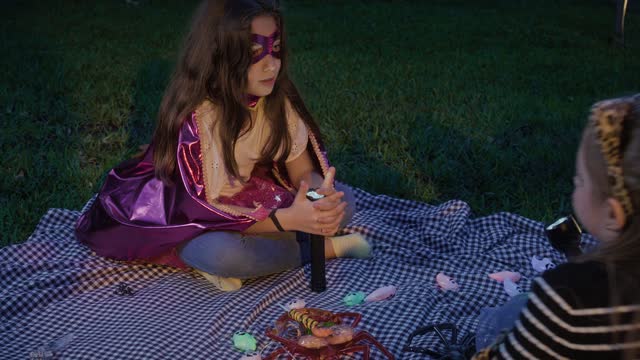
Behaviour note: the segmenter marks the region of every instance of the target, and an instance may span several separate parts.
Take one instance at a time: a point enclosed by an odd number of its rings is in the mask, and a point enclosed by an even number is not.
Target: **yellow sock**
[[[357,233],[353,233],[351,234],[334,237],[329,237],[337,258],[338,257],[365,258],[369,258],[371,255],[371,246],[361,234]]]
[[[240,289],[242,285],[241,279],[235,278],[228,278],[222,277],[215,275],[196,269],[194,270],[201,275],[207,280],[216,286],[220,290],[226,292],[230,291],[234,291]]]

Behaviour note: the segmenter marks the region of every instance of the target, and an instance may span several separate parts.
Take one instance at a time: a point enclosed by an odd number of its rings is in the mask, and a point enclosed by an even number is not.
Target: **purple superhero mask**
[[[252,63],[253,64],[257,63],[266,56],[270,54],[275,58],[280,58],[280,34],[277,29],[274,33],[269,36],[264,36],[256,34],[252,34],[252,42],[261,46],[260,48],[252,47],[253,56]],[[274,45],[277,40],[279,44]]]

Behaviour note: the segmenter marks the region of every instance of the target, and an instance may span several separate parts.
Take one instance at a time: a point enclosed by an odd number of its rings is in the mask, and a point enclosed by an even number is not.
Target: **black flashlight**
[[[310,239],[311,265],[311,290],[315,292],[322,292],[326,290],[325,256],[324,235],[307,234]],[[307,199],[313,202],[318,200],[324,197],[324,195],[317,193],[315,189],[310,189],[306,194]]]
[[[563,253],[569,258],[582,254],[581,241],[582,230],[573,216],[569,215],[561,218],[545,228],[545,232],[552,246]]]

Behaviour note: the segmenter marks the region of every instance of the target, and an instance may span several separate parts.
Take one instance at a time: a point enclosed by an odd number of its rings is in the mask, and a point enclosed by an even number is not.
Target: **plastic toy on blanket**
[[[264,359],[275,359],[282,354],[291,359],[298,359],[298,355],[306,359],[338,359],[343,355],[361,353],[364,360],[370,359],[370,345],[375,346],[388,359],[396,359],[393,355],[368,332],[355,329],[361,318],[361,314],[349,312],[336,313],[314,308],[293,308],[280,316],[275,323],[275,327],[266,331],[266,336],[283,345]]]
[[[386,300],[392,298],[397,293],[397,289],[394,285],[389,285],[377,289],[368,295],[360,291],[356,292],[349,293],[344,299],[344,303],[348,306],[353,306],[361,304],[365,302],[376,302]]]
[[[443,291],[457,291],[459,290],[459,286],[452,278],[448,276],[443,273],[438,273],[436,276],[436,282],[439,288]]]
[[[256,351],[257,342],[255,338],[250,334],[242,331],[237,331],[233,336],[233,340],[234,346],[238,349],[246,352],[249,351]]]
[[[536,256],[531,257],[531,264],[534,270],[540,273],[550,269],[555,268],[556,265],[553,263],[551,259],[544,257],[545,258],[540,258]]]

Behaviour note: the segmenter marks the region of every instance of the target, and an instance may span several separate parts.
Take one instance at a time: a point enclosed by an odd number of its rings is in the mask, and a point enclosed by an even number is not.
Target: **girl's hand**
[[[333,185],[334,183],[336,170],[335,167],[330,167],[327,172],[326,176],[324,178],[322,183],[318,189],[316,189],[316,192],[323,195],[327,196],[331,195],[336,192],[336,191]]]
[[[335,177],[336,170],[334,167],[330,167],[320,187],[315,191],[318,193],[325,196],[325,197],[314,202],[313,203],[314,207],[320,210],[327,211],[333,209],[342,203],[343,192],[337,192],[333,186]],[[338,198],[334,197],[335,194],[341,194]]]
[[[284,226],[288,230],[296,230],[319,235],[330,236],[336,233],[345,214],[346,203],[341,201],[345,193],[333,191],[333,193],[315,202],[311,202],[306,198],[306,194],[309,189],[309,185],[302,180],[293,203],[289,208],[278,210],[278,217],[282,217],[281,222],[285,222]],[[331,185],[333,181],[331,177],[330,182],[326,178],[322,185],[323,189],[327,183]]]

